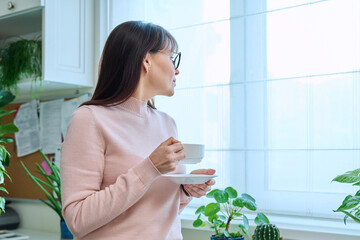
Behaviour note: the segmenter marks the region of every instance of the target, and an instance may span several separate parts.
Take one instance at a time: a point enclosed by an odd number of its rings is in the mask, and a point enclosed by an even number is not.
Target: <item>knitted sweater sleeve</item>
[[[62,199],[63,207],[62,211],[64,219],[75,237],[80,238],[97,229],[105,225],[125,211],[139,200],[148,189],[153,181],[161,174],[154,166],[149,158],[147,158],[124,174],[120,175],[113,184],[103,189],[100,188],[102,183],[104,166],[104,157],[106,148],[105,141],[98,128],[91,109],[87,107],[81,107],[74,113],[68,129],[67,135],[61,150],[61,181]]]

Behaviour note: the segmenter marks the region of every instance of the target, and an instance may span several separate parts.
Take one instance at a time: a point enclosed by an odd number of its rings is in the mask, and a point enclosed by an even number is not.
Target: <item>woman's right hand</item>
[[[177,140],[172,137],[171,137],[165,141],[158,146],[151,154],[149,157],[153,164],[158,170],[161,174],[164,174],[175,170],[177,165],[179,161],[185,158],[187,156],[182,151],[184,148],[181,142]]]

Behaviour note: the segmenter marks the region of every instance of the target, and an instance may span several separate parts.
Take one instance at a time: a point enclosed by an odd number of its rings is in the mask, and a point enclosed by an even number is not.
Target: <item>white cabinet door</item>
[[[43,79],[47,81],[76,85],[80,87],[91,87],[94,85],[93,76],[93,60],[94,52],[93,48],[94,44],[94,0],[46,0],[44,9],[42,34],[43,38]]]
[[[41,6],[42,3],[41,0],[25,0],[27,1],[21,0],[0,0],[0,17],[19,12],[26,10],[30,10],[33,8],[35,8]]]

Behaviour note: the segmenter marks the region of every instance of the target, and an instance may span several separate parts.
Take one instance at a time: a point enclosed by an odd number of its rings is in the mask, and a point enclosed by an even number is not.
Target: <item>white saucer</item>
[[[213,175],[197,174],[166,174],[162,176],[164,176],[168,178],[174,182],[178,184],[203,184],[209,180],[215,177],[217,177],[217,175]]]

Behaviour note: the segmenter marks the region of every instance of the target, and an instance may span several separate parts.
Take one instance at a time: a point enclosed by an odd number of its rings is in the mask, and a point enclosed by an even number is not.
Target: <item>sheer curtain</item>
[[[257,201],[259,208],[266,212],[273,213],[334,218],[342,218],[342,215],[333,213],[347,194],[355,191],[352,187],[330,182],[337,175],[360,166],[359,112],[360,81],[360,0],[331,0],[321,1],[299,0],[290,1],[286,0],[170,0],[136,1],[114,0],[108,2],[109,29],[126,20],[143,20],[158,24],[169,30],[178,41],[182,55],[175,96],[171,97],[156,97],[157,108],[170,114],[177,122],[180,141],[187,143],[204,143],[206,147],[205,158],[201,164],[188,166],[188,171],[199,168],[216,168],[218,177],[216,187],[224,188],[230,185],[242,192],[250,193]],[[205,199],[197,199],[192,202],[193,207],[201,204]]]

